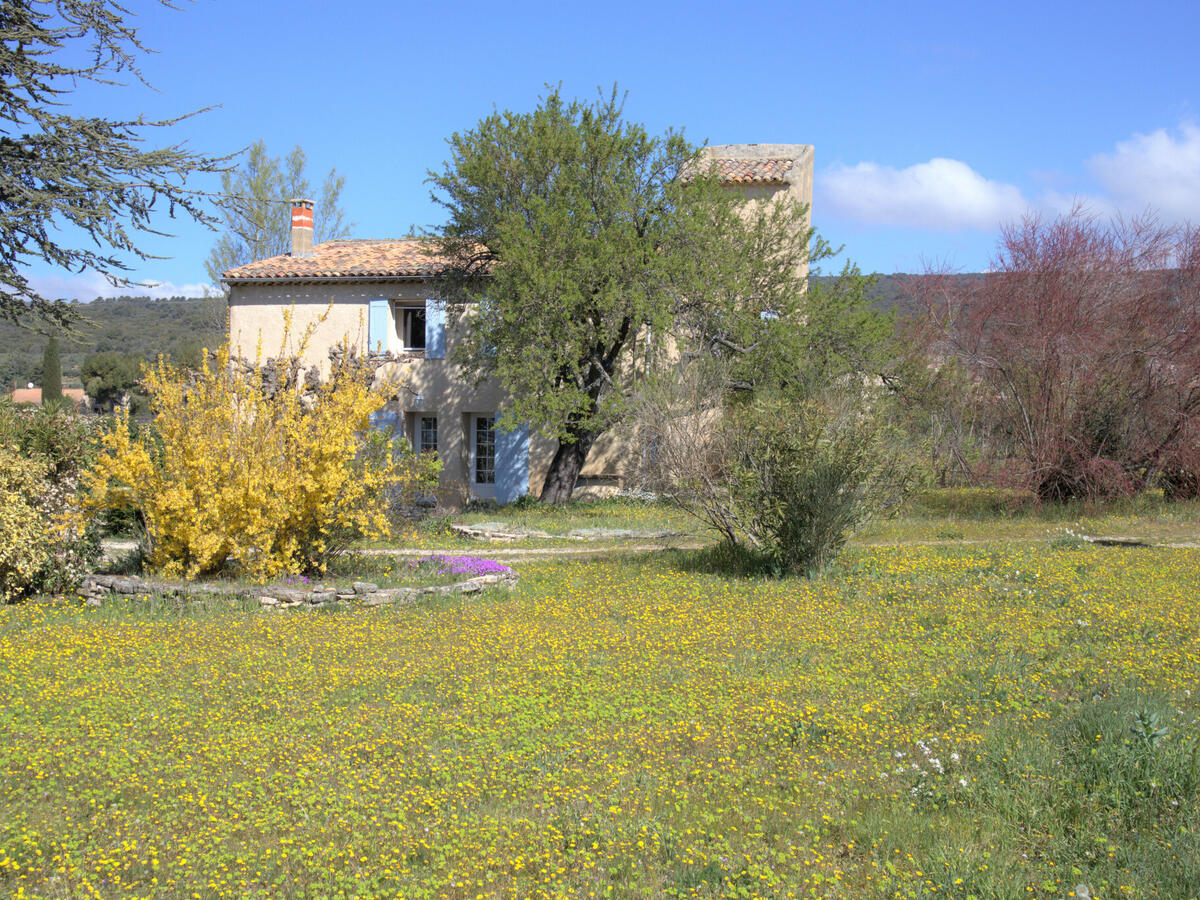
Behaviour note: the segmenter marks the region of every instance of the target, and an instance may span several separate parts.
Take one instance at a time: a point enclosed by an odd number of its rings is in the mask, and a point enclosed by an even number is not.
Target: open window
[[[427,330],[426,309],[425,302],[418,304],[396,304],[395,309],[395,326],[399,349],[403,352],[425,352],[427,345]]]

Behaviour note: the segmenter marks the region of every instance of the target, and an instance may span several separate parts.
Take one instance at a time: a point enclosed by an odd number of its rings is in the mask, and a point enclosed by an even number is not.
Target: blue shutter
[[[368,352],[387,351],[389,347],[389,318],[388,301],[384,299],[371,299],[369,303],[368,336]]]
[[[446,309],[443,301],[435,299],[427,299],[425,305],[426,337],[426,358],[444,358],[446,350]]]
[[[528,493],[529,483],[529,428],[527,424],[511,431],[505,431],[497,428],[495,432],[496,454],[496,473],[495,488],[496,500],[501,503],[509,503]]]

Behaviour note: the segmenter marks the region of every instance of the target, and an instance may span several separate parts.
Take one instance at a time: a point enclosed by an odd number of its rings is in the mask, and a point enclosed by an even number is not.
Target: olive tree
[[[456,348],[456,361],[479,381],[496,377],[508,392],[504,422],[526,422],[559,442],[540,494],[545,502],[569,500],[592,445],[605,430],[627,418],[631,384],[646,364],[647,336],[670,332],[683,303],[705,270],[696,265],[724,222],[735,216],[735,199],[692,166],[697,150],[677,131],[655,136],[623,117],[623,100],[616,90],[592,103],[564,99],[556,88],[531,113],[495,112],[470,129],[450,136],[450,158],[439,173],[429,173],[435,200],[447,210],[449,220],[437,236],[438,251],[450,261],[442,281],[441,295],[453,308],[470,309],[467,334]]]

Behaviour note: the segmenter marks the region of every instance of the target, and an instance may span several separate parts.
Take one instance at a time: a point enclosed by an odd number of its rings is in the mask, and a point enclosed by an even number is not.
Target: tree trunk
[[[561,504],[566,502],[571,498],[579,476],[588,454],[597,436],[597,433],[588,432],[577,436],[572,443],[560,442],[545,478],[539,500],[544,503]]]

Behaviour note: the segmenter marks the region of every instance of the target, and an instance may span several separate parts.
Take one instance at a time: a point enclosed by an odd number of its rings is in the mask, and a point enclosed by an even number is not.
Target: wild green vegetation
[[[224,303],[220,298],[178,298],[157,300],[146,297],[119,297],[109,299],[99,298],[88,303],[71,305],[78,316],[69,333],[60,333],[59,340],[64,386],[82,387],[80,375],[83,360],[91,355],[110,351],[152,362],[161,353],[177,356],[183,353],[195,353],[201,345],[216,349],[225,335]],[[47,336],[6,321],[0,321],[0,387],[7,391],[31,381],[38,387],[42,382],[42,360]]]

